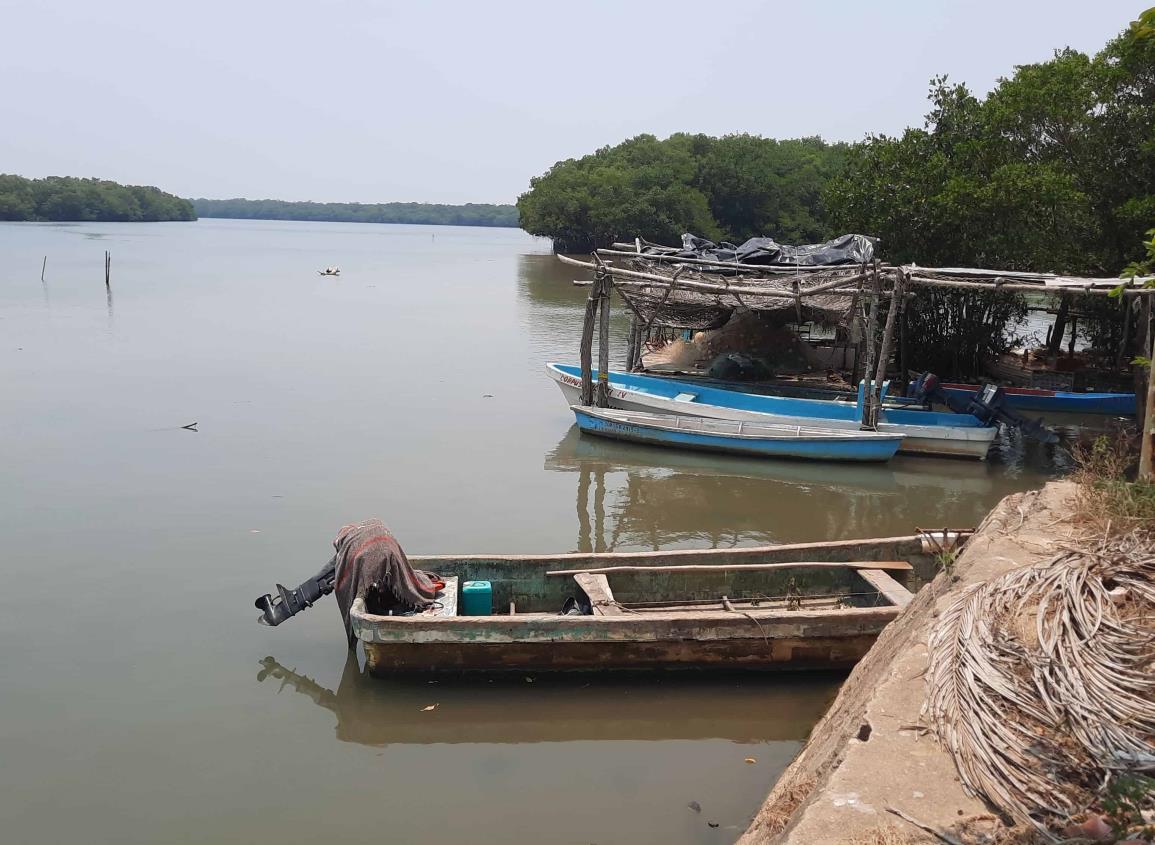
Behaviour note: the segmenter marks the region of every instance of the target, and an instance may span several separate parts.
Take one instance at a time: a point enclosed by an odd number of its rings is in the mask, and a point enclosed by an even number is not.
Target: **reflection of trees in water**
[[[573,281],[586,275],[572,267],[562,264],[553,253],[545,254],[525,254],[518,256],[518,303],[525,311],[525,323],[536,348],[553,360],[576,360],[578,356],[584,305],[590,289],[573,286]],[[611,367],[623,364],[629,324],[628,313],[615,293],[611,316]]]

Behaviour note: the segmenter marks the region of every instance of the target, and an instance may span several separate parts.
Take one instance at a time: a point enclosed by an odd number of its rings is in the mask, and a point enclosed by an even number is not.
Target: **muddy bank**
[[[844,843],[876,841],[881,827],[913,842],[936,840],[886,810],[896,808],[938,830],[952,831],[966,839],[995,822],[984,805],[964,793],[951,758],[919,724],[925,693],[924,676],[928,661],[927,639],[932,622],[959,589],[1021,566],[1033,564],[1053,555],[1057,545],[1071,537],[1075,487],[1071,482],[1052,482],[1041,490],[1007,496],[990,513],[953,565],[919,593],[905,613],[885,630],[873,648],[851,673],[827,715],[815,727],[806,745],[779,780],[739,843]]]

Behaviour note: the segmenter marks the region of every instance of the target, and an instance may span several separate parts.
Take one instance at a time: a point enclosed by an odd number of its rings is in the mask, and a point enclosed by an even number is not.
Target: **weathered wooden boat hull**
[[[679,399],[678,381],[611,372],[609,386],[610,405],[615,408],[724,419],[853,430],[861,428],[856,407],[847,403],[763,396],[727,391],[686,383]],[[973,416],[886,409],[880,415],[879,432],[905,435],[898,451],[911,454],[962,457],[984,460],[997,433],[997,428],[982,425]],[[547,372],[558,385],[570,406],[580,403],[581,380],[579,368],[547,363]],[[793,409],[787,413],[755,410],[768,407]],[[646,390],[638,389],[643,379],[656,384]],[[919,418],[928,424],[918,424]]]
[[[1049,389],[1004,387],[1004,403],[1013,410],[1026,411],[1084,414],[1097,414],[1121,416],[1133,416],[1136,412],[1136,397],[1134,393],[1079,392],[1058,391]],[[953,384],[943,384],[942,388],[947,394],[963,399],[970,398],[981,388],[977,385]]]
[[[641,416],[618,419],[594,409],[573,406],[578,427],[585,433],[635,443],[759,457],[803,459],[848,462],[884,462],[893,457],[903,439],[902,435],[890,435],[867,432],[857,435],[845,431],[827,436],[820,434],[789,436],[745,436],[706,431],[679,430],[668,425],[647,423]]]
[[[436,615],[382,616],[367,613],[362,599],[355,603],[349,620],[367,655],[367,670],[376,675],[424,673],[705,669],[758,671],[849,668],[860,658],[909,596],[901,581],[917,585],[928,581],[936,570],[937,540],[918,534],[901,537],[716,550],[467,557],[412,556],[412,566],[447,577],[491,580],[494,608],[517,607],[509,615],[471,616]],[[613,607],[600,607],[594,615],[561,615],[542,608],[559,608],[577,581],[600,569],[612,574]],[[811,603],[792,610],[783,596],[797,590]],[[720,596],[730,596],[737,608],[723,609]]]
[[[388,617],[377,617],[375,625],[366,618],[356,629],[364,647],[368,672],[375,675],[478,672],[484,673],[574,671],[642,671],[683,669],[741,671],[849,670],[868,651],[883,628],[900,612],[896,607],[863,610],[825,611],[825,618],[799,618],[810,614],[795,611],[789,620],[752,619],[737,613],[723,613],[721,618],[677,626],[648,619],[638,620],[603,617],[554,616],[547,619],[514,619],[522,630],[492,625],[492,619],[471,629],[464,619],[442,631],[412,631]],[[439,633],[447,639],[443,642],[426,639]]]

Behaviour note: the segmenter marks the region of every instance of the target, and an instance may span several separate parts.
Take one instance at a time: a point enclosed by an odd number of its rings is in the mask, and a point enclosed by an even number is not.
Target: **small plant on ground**
[[[1133,436],[1121,430],[1115,435],[1101,435],[1092,444],[1076,446],[1073,452],[1077,468],[1072,476],[1079,488],[1079,516],[1096,530],[1124,532],[1138,528],[1155,529],[1155,482],[1134,480],[1137,450],[1133,442]]]
[[[1102,802],[1105,819],[1117,839],[1128,839],[1149,842],[1155,841],[1155,825],[1146,820],[1155,806],[1155,779],[1141,775],[1129,774],[1114,779],[1108,786]]]

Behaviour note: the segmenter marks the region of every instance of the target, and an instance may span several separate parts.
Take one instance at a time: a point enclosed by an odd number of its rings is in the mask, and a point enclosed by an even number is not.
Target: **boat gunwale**
[[[379,616],[365,612],[364,598],[357,598],[350,609],[350,619],[358,639],[371,646],[387,646],[393,643],[496,644],[515,642],[625,642],[670,640],[769,639],[805,636],[840,636],[829,631],[831,623],[854,626],[846,635],[859,635],[876,626],[880,630],[904,610],[892,603],[874,607],[787,610],[778,608],[757,611],[698,610],[663,613],[567,616],[552,614],[528,614],[477,616]]]
[[[741,546],[719,549],[681,549],[610,552],[571,552],[548,554],[518,554],[422,555],[407,555],[409,562],[453,562],[464,563],[472,561],[483,563],[507,561],[511,562],[596,560],[621,561],[632,559],[643,559],[747,556],[827,549],[849,549],[866,546],[900,545],[913,542],[921,549],[925,533],[914,534],[875,538],[855,538],[843,540],[822,541],[754,546]],[[724,568],[724,564],[719,564],[719,568]]]

